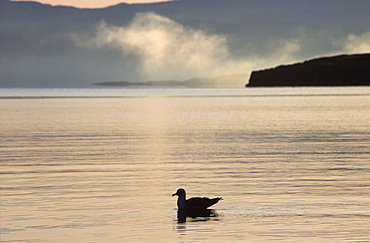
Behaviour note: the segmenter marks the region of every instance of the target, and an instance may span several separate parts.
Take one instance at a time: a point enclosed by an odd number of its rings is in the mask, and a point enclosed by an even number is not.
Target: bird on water
[[[171,196],[173,196],[177,195],[178,197],[177,203],[178,209],[183,210],[181,209],[190,210],[201,210],[206,209],[211,206],[215,204],[220,200],[223,198],[219,197],[210,199],[211,198],[203,197],[194,197],[186,200],[186,193],[184,189],[181,188],[177,190],[178,191]]]

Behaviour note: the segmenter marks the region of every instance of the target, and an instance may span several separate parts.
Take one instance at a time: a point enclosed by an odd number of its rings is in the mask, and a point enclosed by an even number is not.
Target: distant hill
[[[302,63],[298,63],[290,65],[285,65],[274,68],[252,72],[249,82],[246,86],[249,87],[260,87],[283,86],[361,86],[370,85],[370,54],[359,54],[355,55],[344,55],[319,58],[306,61]]]
[[[245,82],[248,78],[248,75],[239,74],[241,75],[231,75],[219,77],[209,78],[193,78],[188,80],[182,81],[171,80],[159,81],[136,82],[119,81],[115,81],[95,83],[95,85],[106,86],[124,87],[131,86],[136,86],[159,87],[190,87],[194,88],[207,87],[207,88],[212,87],[222,87],[226,88],[241,87]]]

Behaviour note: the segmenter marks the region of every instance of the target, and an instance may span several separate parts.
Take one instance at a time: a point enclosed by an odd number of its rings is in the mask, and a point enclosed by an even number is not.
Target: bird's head
[[[181,196],[186,194],[184,189],[180,188],[176,191],[177,192],[171,195],[173,196],[178,195],[176,196]]]

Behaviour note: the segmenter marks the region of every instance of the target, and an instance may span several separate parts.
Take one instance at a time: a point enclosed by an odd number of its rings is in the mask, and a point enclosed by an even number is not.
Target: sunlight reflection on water
[[[187,90],[120,90],[113,94],[108,90],[61,90],[45,98],[45,90],[33,90],[35,96],[2,89],[1,109],[1,241],[73,242],[80,241],[107,242],[127,241],[144,242],[156,240],[163,242],[191,241],[232,242],[249,240],[253,242],[278,240],[307,242],[346,241],[370,241],[370,179],[369,148],[370,88],[337,88],[291,89],[241,89]],[[185,224],[177,224],[176,200],[170,196],[179,187],[185,187],[189,196],[221,196],[225,199],[214,206],[218,216],[207,220],[189,218]]]

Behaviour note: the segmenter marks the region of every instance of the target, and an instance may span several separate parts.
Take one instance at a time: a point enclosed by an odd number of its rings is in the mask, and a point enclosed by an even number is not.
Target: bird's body
[[[219,198],[221,197],[211,199],[206,197],[194,197],[186,200],[186,193],[184,189],[181,188],[177,190],[178,191],[171,196],[173,196],[177,195],[178,197],[177,203],[178,209],[195,210],[199,210],[206,209],[211,206],[215,204],[220,200],[223,198]]]

